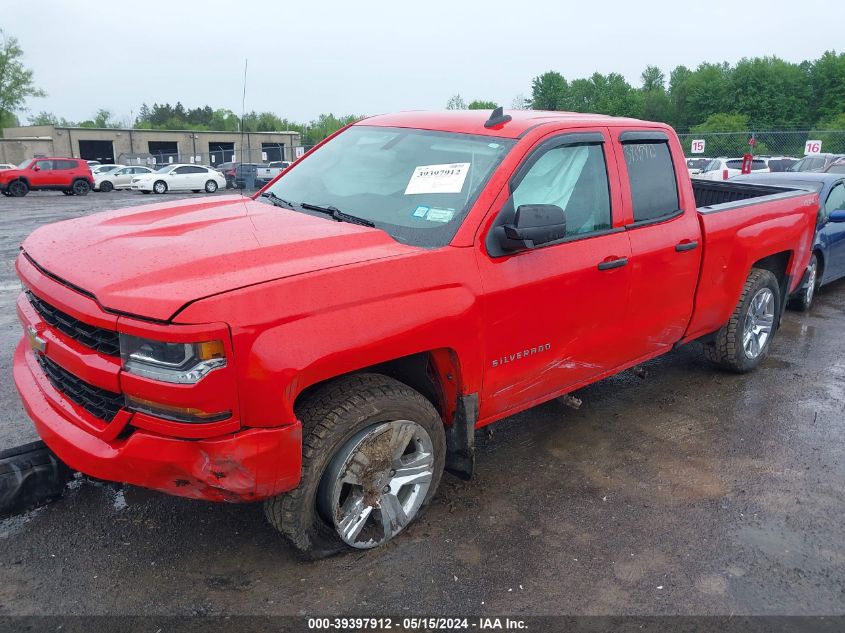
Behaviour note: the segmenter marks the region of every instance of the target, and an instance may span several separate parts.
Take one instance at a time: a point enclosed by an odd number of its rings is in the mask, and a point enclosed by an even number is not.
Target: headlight
[[[222,341],[217,340],[194,343],[171,343],[142,338],[120,333],[120,350],[124,370],[136,375],[164,382],[183,384],[195,384],[210,372],[226,365],[225,349]]]

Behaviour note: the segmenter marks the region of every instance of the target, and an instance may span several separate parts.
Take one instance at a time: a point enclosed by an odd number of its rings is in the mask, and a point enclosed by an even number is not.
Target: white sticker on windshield
[[[420,166],[416,166],[405,191],[405,195],[418,194],[445,193],[458,193],[462,190],[465,179],[471,163],[456,163],[454,164],[444,164]]]

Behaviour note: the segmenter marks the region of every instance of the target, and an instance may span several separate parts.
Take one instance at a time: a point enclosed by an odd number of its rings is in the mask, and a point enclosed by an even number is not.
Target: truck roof
[[[630,125],[654,127],[665,127],[664,125],[632,119],[596,114],[554,111],[524,110],[504,110],[513,119],[505,124],[485,129],[484,124],[490,116],[491,110],[480,110],[426,111],[411,111],[371,116],[360,121],[355,125],[372,125],[390,127],[402,127],[513,138],[517,138],[529,129],[541,124],[559,122],[570,122],[575,126],[609,126]]]

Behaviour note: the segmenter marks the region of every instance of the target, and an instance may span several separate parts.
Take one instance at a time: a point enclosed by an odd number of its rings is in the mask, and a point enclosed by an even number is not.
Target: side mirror
[[[500,244],[504,251],[516,251],[530,249],[565,237],[566,231],[566,219],[565,212],[558,205],[544,204],[528,204],[518,206],[512,224],[506,224],[500,227]]]
[[[839,223],[845,222],[845,210],[839,209],[840,210],[835,210],[830,213],[829,217],[829,221]]]
[[[40,167],[36,165],[31,169],[36,172],[40,171],[41,169]]]

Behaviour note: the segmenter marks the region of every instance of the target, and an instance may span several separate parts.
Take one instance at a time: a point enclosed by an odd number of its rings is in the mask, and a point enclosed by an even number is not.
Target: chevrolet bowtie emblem
[[[35,328],[31,326],[28,326],[26,332],[26,336],[32,349],[37,352],[45,354],[47,342],[37,335]]]

